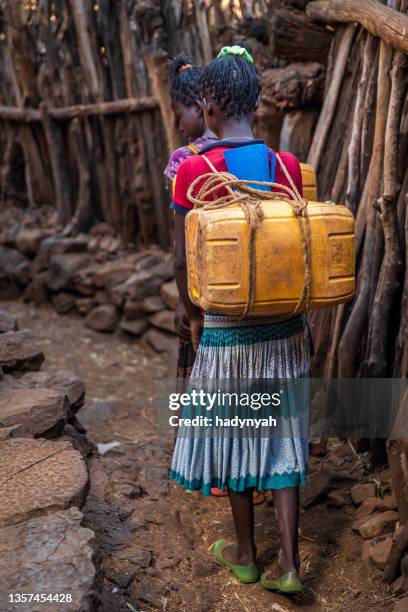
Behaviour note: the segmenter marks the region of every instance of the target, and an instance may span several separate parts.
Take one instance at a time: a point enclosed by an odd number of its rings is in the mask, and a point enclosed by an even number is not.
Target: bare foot
[[[238,545],[234,544],[223,546],[222,551],[222,555],[225,559],[231,563],[240,565],[251,566],[256,566],[256,555],[255,550],[253,555],[244,555],[239,553]]]

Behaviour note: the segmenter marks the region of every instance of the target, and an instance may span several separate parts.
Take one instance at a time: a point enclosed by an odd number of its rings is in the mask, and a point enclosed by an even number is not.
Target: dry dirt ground
[[[301,554],[305,592],[300,596],[291,598],[267,592],[258,584],[244,586],[238,583],[227,571],[214,564],[208,550],[214,540],[221,536],[232,537],[233,529],[227,498],[204,498],[198,492],[189,494],[167,479],[174,433],[165,424],[168,417],[165,407],[159,408],[158,389],[165,379],[173,374],[174,362],[136,341],[130,342],[113,335],[101,334],[85,328],[81,319],[74,316],[61,317],[49,308],[35,309],[20,302],[1,304],[17,316],[21,327],[30,327],[46,356],[46,368],[71,370],[83,377],[87,390],[86,404],[78,416],[87,428],[89,439],[95,444],[115,441],[121,444],[102,455],[94,451],[88,462],[91,478],[90,494],[84,510],[85,524],[96,531],[95,549],[99,572],[97,609],[104,612],[128,610],[205,611],[230,611],[259,612],[267,610],[347,611],[393,610],[397,601],[382,583],[380,571],[361,561],[362,538],[351,530],[354,508],[330,508],[325,502],[312,505],[301,513]],[[256,531],[260,565],[266,565],[277,553],[277,529],[272,501],[269,496],[267,502],[256,508]]]

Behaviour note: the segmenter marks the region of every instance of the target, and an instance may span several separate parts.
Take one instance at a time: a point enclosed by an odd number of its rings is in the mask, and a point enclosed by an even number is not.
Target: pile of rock
[[[357,508],[355,514],[355,519],[352,529],[361,535],[365,540],[362,551],[363,560],[372,563],[380,569],[384,569],[391,548],[394,529],[399,517],[395,498],[388,487],[389,483],[380,483],[380,490],[376,482],[368,482],[351,487],[350,494],[353,503]]]
[[[385,582],[392,584],[393,592],[397,595],[408,593],[408,525],[401,526],[399,521],[400,517],[395,496],[392,490],[392,481],[390,468],[373,474],[367,454],[357,455],[350,445],[335,439],[312,439],[310,447],[310,473],[307,485],[301,496],[302,507],[306,507],[325,500],[328,506],[336,508],[343,508],[345,513],[352,519],[351,530],[362,538],[361,553],[363,561],[373,568],[382,571]],[[360,544],[355,548],[360,555]]]
[[[29,329],[18,330],[17,321],[8,313],[0,311],[0,492],[2,502],[0,509],[0,610],[19,610],[22,604],[13,595],[19,593],[48,594],[54,598],[41,603],[33,599],[30,603],[29,610],[91,610],[96,573],[91,544],[94,532],[81,526],[82,514],[79,509],[83,504],[88,493],[89,479],[85,456],[93,449],[80,429],[75,415],[84,402],[85,389],[82,381],[72,373],[39,371],[45,357],[35,342]]]
[[[76,311],[85,317],[85,324],[98,331],[111,333],[117,330],[131,337],[142,337],[159,352],[165,351],[174,345],[174,311],[179,297],[174,279],[172,257],[157,247],[139,253],[123,250],[120,239],[116,238],[107,224],[102,223],[95,226],[89,235],[82,234],[74,238],[52,235],[50,229],[21,229],[12,236],[6,235],[0,248],[0,299],[12,299],[22,295],[37,306],[50,301],[59,314]]]

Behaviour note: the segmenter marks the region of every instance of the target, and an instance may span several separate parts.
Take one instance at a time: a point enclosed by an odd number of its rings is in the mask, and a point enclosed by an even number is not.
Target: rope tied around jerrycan
[[[189,201],[193,203],[194,207],[209,210],[228,207],[238,204],[242,209],[249,226],[249,264],[248,291],[245,307],[241,318],[245,318],[249,315],[254,302],[255,290],[256,264],[255,235],[264,217],[261,200],[284,200],[290,204],[295,215],[299,222],[305,271],[302,291],[298,303],[291,314],[295,314],[301,310],[308,310],[310,302],[311,278],[311,227],[307,207],[308,203],[300,194],[293,180],[278,154],[275,155],[291,187],[269,181],[242,180],[227,172],[219,172],[206,156],[202,155],[212,171],[198,177],[190,184],[187,194]],[[276,187],[285,192],[285,195],[254,188],[249,185]],[[217,192],[225,188],[228,194],[217,197]],[[198,184],[204,180],[196,195],[194,192]]]

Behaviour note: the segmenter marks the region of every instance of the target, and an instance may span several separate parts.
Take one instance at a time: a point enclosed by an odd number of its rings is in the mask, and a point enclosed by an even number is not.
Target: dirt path
[[[47,357],[46,368],[73,370],[85,380],[87,391],[86,405],[79,415],[93,443],[120,442],[103,456],[95,452],[90,459],[91,489],[84,511],[86,524],[95,530],[97,555],[101,566],[100,584],[101,602],[99,609],[105,612],[126,610],[209,611],[291,611],[301,609],[313,611],[349,610],[365,612],[369,610],[392,610],[396,603],[382,583],[380,572],[361,561],[362,538],[350,530],[354,514],[354,508],[330,508],[326,503],[316,504],[301,513],[301,553],[306,593],[292,599],[268,593],[258,584],[246,586],[237,583],[230,574],[213,563],[208,552],[209,545],[220,536],[232,536],[233,530],[227,499],[203,498],[198,493],[188,494],[166,479],[173,443],[171,430],[159,425],[166,415],[157,409],[157,391],[159,383],[172,373],[173,366],[162,356],[156,355],[138,342],[127,343],[114,336],[100,334],[84,327],[81,318],[59,316],[51,309],[35,309],[18,302],[1,304],[17,316],[21,326],[30,327]],[[266,564],[273,559],[277,549],[277,529],[272,501],[256,508],[256,530],[260,563]]]

